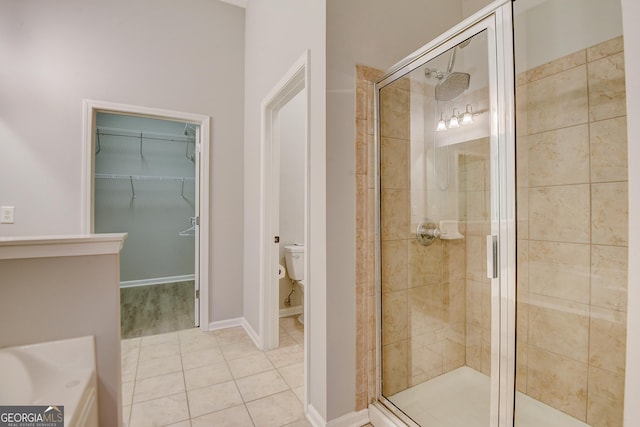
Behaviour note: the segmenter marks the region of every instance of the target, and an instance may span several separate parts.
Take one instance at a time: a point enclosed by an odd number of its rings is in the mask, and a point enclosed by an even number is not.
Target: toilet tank
[[[297,245],[288,245],[284,248],[286,267],[289,277],[294,280],[304,280],[304,245],[295,244]]]

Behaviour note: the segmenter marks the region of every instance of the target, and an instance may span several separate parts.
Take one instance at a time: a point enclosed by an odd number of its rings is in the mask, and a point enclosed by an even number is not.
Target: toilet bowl
[[[290,279],[299,285],[304,296],[305,285],[304,268],[304,253],[305,247],[301,244],[295,244],[293,245],[288,245],[284,248],[286,268]],[[302,323],[304,323],[304,313],[297,318]]]

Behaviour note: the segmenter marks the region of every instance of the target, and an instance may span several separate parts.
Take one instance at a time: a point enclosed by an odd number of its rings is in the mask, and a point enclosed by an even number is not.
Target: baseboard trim
[[[281,309],[279,311],[279,317],[285,317],[302,314],[303,312],[303,306],[301,305],[299,306],[292,307]]]
[[[255,331],[248,321],[244,318],[242,318],[242,326],[253,341],[256,346],[260,349],[262,349],[262,341],[259,334]]]
[[[219,321],[211,322],[209,325],[208,331],[212,331],[217,330],[241,326],[252,340],[257,347],[261,348],[260,344],[260,340],[259,336],[244,317],[237,317],[239,318],[228,319]]]
[[[165,277],[155,278],[125,281],[120,281],[120,287],[125,288],[143,286],[156,285],[195,280],[195,274],[189,275],[171,276]]]
[[[359,427],[364,425],[369,422],[369,414],[368,409],[366,409],[356,412],[352,412],[344,415],[336,419],[332,420],[327,423],[327,427]]]
[[[368,409],[360,410],[362,411],[348,413],[340,417],[327,422],[324,419],[315,408],[310,404],[307,409],[307,418],[314,427],[359,427],[369,423],[369,413]]]
[[[240,326],[243,326],[243,322],[247,322],[242,316],[237,318],[221,320],[222,321],[216,321],[209,323],[208,331],[212,331],[216,330],[223,329]]]
[[[306,413],[308,421],[311,423],[313,427],[326,427],[326,422],[324,419],[315,408],[313,405],[309,404]]]

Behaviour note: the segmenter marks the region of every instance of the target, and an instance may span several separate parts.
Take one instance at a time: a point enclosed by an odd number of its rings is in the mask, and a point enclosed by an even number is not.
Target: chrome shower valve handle
[[[426,218],[419,222],[416,231],[416,239],[418,243],[424,246],[429,246],[434,243],[435,239],[440,238],[441,232],[437,224],[433,221],[427,218]]]

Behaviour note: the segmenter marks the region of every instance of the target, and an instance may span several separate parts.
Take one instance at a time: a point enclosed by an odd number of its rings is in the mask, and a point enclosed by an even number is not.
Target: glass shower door
[[[485,22],[460,34],[451,42],[407,66],[378,83],[379,138],[379,298],[381,311],[380,350],[381,400],[385,406],[410,425],[459,427],[490,426],[497,420],[499,395],[498,383],[503,367],[500,360],[501,282],[498,271],[505,263],[499,259],[498,249],[505,241],[501,234],[501,201],[506,187],[499,182],[501,155],[497,116],[498,92],[494,29]]]
[[[555,426],[568,427],[623,426],[627,326],[628,210],[628,166],[626,126],[624,48],[622,33],[622,13],[620,0],[597,2],[536,1],[516,1],[514,8],[516,60],[517,149],[518,251],[517,351],[515,425],[519,427]],[[569,41],[563,34],[572,34]]]

